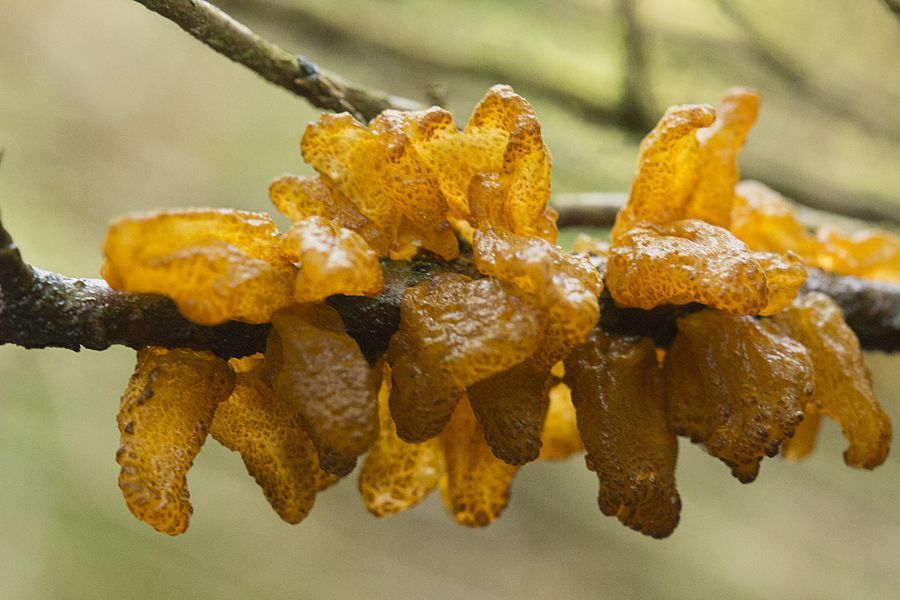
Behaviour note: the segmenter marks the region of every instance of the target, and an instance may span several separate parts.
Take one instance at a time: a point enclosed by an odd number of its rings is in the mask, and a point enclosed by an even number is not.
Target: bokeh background
[[[874,473],[849,470],[842,464],[843,439],[830,423],[814,456],[798,466],[767,459],[757,482],[741,486],[722,464],[683,441],[678,474],[684,509],[680,527],[668,541],[648,540],[601,515],[596,507],[596,480],[580,459],[530,465],[519,474],[505,516],[484,531],[453,526],[435,496],[405,514],[379,521],[366,514],[351,477],[320,496],[311,517],[297,527],[286,525],[272,512],[237,456],[209,441],[189,475],[195,514],[187,534],[175,540],[154,532],[130,516],[116,488],[117,402],[133,366],[133,352],[119,347],[103,353],[0,348],[0,599],[62,598],[697,598],[900,598],[900,459],[895,455]],[[554,158],[555,192],[626,190],[640,138],[669,103],[712,102],[731,84],[753,85],[764,93],[763,112],[742,159],[745,172],[805,201],[876,219],[894,220],[900,198],[900,23],[879,0],[744,0],[740,1],[482,0],[229,0],[221,5],[268,37],[356,81],[415,98],[438,97],[463,120],[488,86],[508,82],[535,104]],[[306,173],[297,149],[301,131],[317,113],[305,103],[213,53],[163,19],[129,0],[0,0],[0,145],[7,150],[0,169],[0,195],[4,221],[31,263],[70,275],[96,276],[106,224],[117,214],[150,208],[206,205],[267,210],[266,184],[282,172]],[[877,391],[888,412],[900,423],[900,357],[869,355]]]

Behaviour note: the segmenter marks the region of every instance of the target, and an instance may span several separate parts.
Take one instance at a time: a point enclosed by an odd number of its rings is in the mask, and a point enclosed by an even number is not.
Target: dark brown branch
[[[900,351],[900,285],[877,282],[852,277],[838,276],[815,269],[809,269],[809,276],[804,288],[805,291],[817,291],[830,295],[843,310],[846,322],[857,335],[865,349],[892,352]]]
[[[137,349],[149,345],[173,348],[183,347],[211,351],[222,357],[244,356],[264,350],[268,326],[232,322],[212,327],[199,326],[184,319],[171,301],[161,296],[111,290],[102,280],[71,278],[34,268],[25,263],[10,236],[0,222],[0,344],[15,344],[28,348],[60,347],[78,351],[81,347],[100,351],[116,344]],[[370,361],[381,354],[399,325],[400,305],[404,290],[442,272],[451,271],[477,276],[469,260],[462,259],[449,263],[424,260],[406,262],[384,261],[385,291],[375,298],[334,296],[328,301],[342,316],[349,331]],[[864,348],[893,352],[900,351],[900,286],[836,276],[811,269],[807,289],[821,291],[833,297],[844,310],[849,324],[857,333]],[[697,307],[663,307],[649,311],[620,308],[605,294],[600,325],[612,333],[649,336],[665,346],[674,334],[674,318]]]
[[[886,7],[900,20],[900,0],[883,0]]]
[[[294,55],[258,35],[220,9],[203,0],[135,0],[147,8],[174,22],[185,31],[217,52],[245,66],[269,81],[305,98],[316,107],[337,112],[346,111],[366,122],[385,109],[411,110],[423,107],[420,103],[346,81],[338,75],[320,68],[312,61],[300,55]]]

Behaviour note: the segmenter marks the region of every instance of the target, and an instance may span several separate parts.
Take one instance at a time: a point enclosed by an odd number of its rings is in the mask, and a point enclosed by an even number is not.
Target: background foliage
[[[3,598],[314,597],[318,598],[509,597],[892,597],[900,558],[900,461],[895,454],[875,473],[854,472],[842,466],[843,439],[829,423],[819,452],[801,466],[767,460],[757,483],[744,487],[729,476],[725,467],[683,441],[678,476],[685,507],[679,531],[663,542],[646,539],[601,516],[595,505],[596,480],[580,459],[525,467],[514,484],[512,504],[502,519],[483,532],[452,525],[434,496],[418,509],[381,521],[365,514],[352,478],[321,496],[312,517],[296,528],[279,522],[237,457],[211,442],[190,474],[195,515],[188,535],[174,540],[155,533],[129,515],[116,487],[116,404],[133,365],[133,352],[120,348],[100,354],[1,347],[0,360],[0,594]],[[490,83],[508,82],[535,104],[554,158],[555,191],[624,190],[630,178],[640,134],[667,104],[716,100],[726,85],[749,84],[764,92],[763,113],[744,156],[745,173],[789,190],[800,190],[836,203],[855,197],[862,207],[888,215],[896,210],[900,157],[900,24],[876,0],[642,1],[637,15],[647,58],[639,105],[624,103],[626,43],[618,4],[606,0],[488,1],[370,0],[227,0],[222,6],[277,41],[354,80],[420,99],[433,83],[461,122]],[[305,104],[206,49],[169,23],[127,0],[6,0],[0,12],[0,142],[7,150],[0,174],[4,219],[31,263],[71,275],[94,276],[107,222],[116,214],[155,207],[209,205],[268,210],[267,181],[284,171],[301,172],[298,137],[316,113]],[[900,357],[870,356],[877,393],[896,424],[900,422]]]

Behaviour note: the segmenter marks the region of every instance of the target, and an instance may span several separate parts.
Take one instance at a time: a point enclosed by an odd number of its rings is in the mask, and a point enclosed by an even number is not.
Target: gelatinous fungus
[[[232,391],[235,377],[227,363],[209,353],[189,350],[168,350],[150,347],[138,352],[137,366],[122,397],[117,420],[122,443],[115,457],[120,466],[119,485],[130,511],[139,519],[161,532],[176,536],[186,530],[192,511],[185,477],[204,442],[216,408]]]
[[[674,473],[677,455],[677,439],[666,418],[661,371],[652,341],[648,338],[638,340],[610,337],[595,328],[586,342],[576,347],[565,361],[565,381],[570,386],[577,417],[577,425],[587,453],[586,460],[588,468],[596,473],[600,483],[599,506],[604,515],[615,516],[625,525],[652,537],[667,537],[678,524],[681,504],[675,485]]]

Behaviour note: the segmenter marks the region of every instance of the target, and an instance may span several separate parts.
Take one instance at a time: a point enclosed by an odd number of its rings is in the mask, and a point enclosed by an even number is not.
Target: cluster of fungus
[[[751,90],[730,90],[719,106],[674,106],[643,142],[628,205],[619,214],[609,244],[581,239],[571,254],[556,245],[555,213],[549,206],[550,160],[533,107],[504,85],[488,91],[461,131],[446,110],[385,111],[366,126],[346,114],[324,115],[304,132],[300,151],[317,176],[278,178],[269,189],[272,201],[294,224],[282,234],[268,215],[229,210],[194,209],[130,216],[113,223],[106,242],[103,276],[114,289],[165,294],[191,321],[212,326],[230,320],[272,324],[264,354],[228,359],[193,350],[144,348],[120,406],[120,486],[130,511],[162,533],[182,534],[192,513],[185,476],[207,435],[239,454],[278,515],[291,524],[304,519],[320,491],[352,472],[363,456],[357,483],[367,510],[381,517],[416,505],[436,487],[457,523],[486,526],[505,509],[514,475],[528,461],[563,459],[581,451],[598,478],[600,510],[648,536],[665,537],[677,526],[681,504],[675,484],[677,435],[688,436],[730,467],[740,481],[753,481],[764,456],[801,457],[810,451],[820,414],[838,421],[850,443],[844,459],[853,467],[874,468],[886,458],[891,426],[875,400],[857,340],[828,296],[799,293],[809,264],[877,278],[897,266],[897,243],[886,238],[807,233],[777,194],[757,183],[738,183],[736,156],[756,116],[759,99]],[[363,352],[329,298],[380,295],[387,261],[424,261],[442,268],[403,292],[398,325],[381,352]],[[649,338],[613,335],[598,325],[604,282],[614,302],[622,307],[694,306],[677,321],[678,336],[664,349]]]

